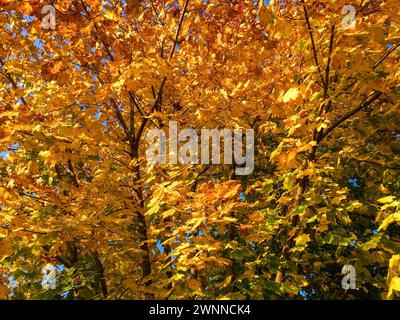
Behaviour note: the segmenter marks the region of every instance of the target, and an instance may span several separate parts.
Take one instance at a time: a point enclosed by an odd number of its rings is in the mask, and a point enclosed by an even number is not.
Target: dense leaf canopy
[[[342,9],[349,1],[273,1],[231,0],[94,0],[22,1],[0,0],[0,233],[0,299],[391,299],[400,297],[400,155],[400,8],[398,0],[354,1],[356,28],[344,28]],[[180,128],[252,128],[255,132],[255,167],[252,175],[235,176],[235,164],[189,165],[151,164],[146,161],[146,132],[157,127],[168,132],[168,121],[177,121]],[[341,270],[344,265],[355,266],[357,289],[343,290]],[[56,10],[56,29],[42,28],[43,5],[53,5]],[[43,267],[51,265],[57,269],[55,289],[43,287]]]

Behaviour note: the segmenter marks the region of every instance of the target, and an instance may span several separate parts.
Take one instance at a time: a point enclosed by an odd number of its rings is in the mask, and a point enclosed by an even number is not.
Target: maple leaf
[[[293,240],[295,240],[296,246],[303,246],[307,244],[310,240],[310,235],[308,234],[303,234],[298,236]]]
[[[292,100],[296,100],[299,95],[299,90],[296,88],[291,88],[284,94],[283,98],[283,102],[285,103],[288,102]]]

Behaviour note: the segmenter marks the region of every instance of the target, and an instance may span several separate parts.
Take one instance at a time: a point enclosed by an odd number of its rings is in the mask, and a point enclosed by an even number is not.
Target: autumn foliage
[[[264,1],[240,0],[148,0],[104,1],[98,0],[20,1],[0,0],[0,220],[0,299],[304,299],[391,299],[400,297],[400,108],[400,8],[398,0],[346,1]],[[146,160],[146,132],[154,127],[168,131],[168,121],[176,121],[181,128],[255,129],[255,170],[250,176],[235,176],[235,165],[150,165]],[[353,265],[357,273],[357,289],[344,291],[341,284],[343,265]],[[56,7],[56,29],[43,29],[41,8],[46,4]],[[356,8],[356,28],[347,30],[342,24],[342,7],[351,4]],[[43,269],[48,264],[57,268],[56,289],[43,289]]]

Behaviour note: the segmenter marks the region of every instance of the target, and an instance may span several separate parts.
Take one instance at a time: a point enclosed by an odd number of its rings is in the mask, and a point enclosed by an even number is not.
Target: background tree
[[[269,5],[248,0],[188,0],[102,1],[98,0],[30,1],[1,0],[0,19],[0,150],[3,156],[0,160],[0,298],[17,299],[179,299],[184,298],[233,299],[327,299],[396,298],[400,290],[399,265],[399,128],[399,10],[397,0],[356,2],[356,29],[344,29],[342,9],[347,1],[270,1]],[[256,135],[256,168],[250,176],[235,176],[235,165],[150,165],[145,159],[147,131],[157,127],[168,132],[169,121],[177,121],[180,128],[254,128]],[[357,290],[343,291],[341,270],[344,264],[356,266]],[[41,9],[46,3],[56,7],[56,30],[41,28]],[[42,288],[42,268],[49,263],[58,269],[56,290]]]

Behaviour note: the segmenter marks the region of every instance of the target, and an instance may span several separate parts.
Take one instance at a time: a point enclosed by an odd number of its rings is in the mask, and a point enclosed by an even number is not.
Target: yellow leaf
[[[232,280],[232,276],[228,276],[224,281],[221,287],[224,288],[228,286],[228,284],[229,286]]]
[[[51,155],[51,152],[48,150],[44,151],[40,151],[39,154],[40,157],[47,158]]]
[[[398,277],[394,277],[391,281],[390,283],[388,295],[389,299],[393,294],[393,291],[400,291],[400,278]]]
[[[222,220],[226,222],[237,222],[237,219],[232,217],[226,216],[227,217],[223,217]]]
[[[378,229],[378,231],[385,230],[391,223],[396,222],[400,222],[400,212],[396,212],[396,213],[390,215],[386,218],[384,220],[381,224]]]
[[[238,187],[233,188],[226,193],[225,193],[223,197],[226,199],[229,198],[233,198],[237,196],[239,192],[240,186],[236,186]]]
[[[296,247],[297,246],[303,246],[307,244],[310,240],[310,235],[308,234],[303,234],[295,238]]]
[[[378,203],[379,202],[384,204],[385,203],[390,203],[394,201],[395,197],[391,196],[386,196],[388,197],[385,197],[378,199]]]
[[[389,264],[389,268],[392,269],[396,267],[396,266],[400,266],[400,254],[398,255],[394,255],[390,260]]]
[[[299,90],[296,88],[292,88],[288,90],[283,97],[283,102],[285,103],[290,101],[293,100],[297,99],[297,98],[299,94]]]
[[[174,215],[176,211],[175,209],[170,209],[166,211],[162,214],[164,218]]]
[[[351,203],[351,207],[355,208],[356,209],[362,207],[362,203],[358,202],[359,201],[355,201]]]

